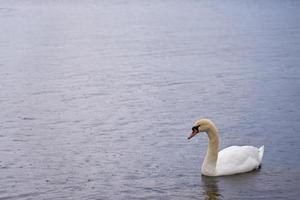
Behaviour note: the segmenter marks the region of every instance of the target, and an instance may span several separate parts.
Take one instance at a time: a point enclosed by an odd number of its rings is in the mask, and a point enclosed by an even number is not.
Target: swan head
[[[207,132],[213,129],[217,129],[216,128],[214,124],[211,120],[207,119],[201,119],[197,121],[196,121],[193,127],[192,128],[192,132],[188,138],[189,139],[190,139],[196,135],[201,132]]]

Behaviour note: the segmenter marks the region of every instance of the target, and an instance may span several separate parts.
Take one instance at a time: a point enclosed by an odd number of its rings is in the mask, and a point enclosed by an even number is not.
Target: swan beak
[[[188,138],[188,140],[195,136],[198,132],[197,131],[193,131]]]

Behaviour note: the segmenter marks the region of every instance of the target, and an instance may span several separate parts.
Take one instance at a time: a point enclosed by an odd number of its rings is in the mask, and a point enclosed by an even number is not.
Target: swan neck
[[[219,144],[219,139],[218,132],[216,128],[212,127],[207,133],[207,134],[209,138],[209,144],[216,145],[218,146]]]
[[[217,129],[215,127],[211,127],[207,132],[208,138],[209,138],[209,142],[207,152],[204,163],[207,165],[210,165],[211,167],[215,167],[217,162],[218,157],[219,143],[219,139]]]

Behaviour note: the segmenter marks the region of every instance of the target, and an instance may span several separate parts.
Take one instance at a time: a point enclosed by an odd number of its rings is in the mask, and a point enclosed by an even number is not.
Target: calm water
[[[46,0],[8,1],[0,0],[0,199],[179,199],[296,199],[300,193],[300,63],[300,1],[188,1],[164,0],[144,1],[136,0],[96,1]],[[233,145],[266,145],[262,169],[252,173],[227,177],[211,178],[200,177],[200,169],[207,146],[206,135],[201,135],[191,141],[186,139],[195,120],[202,117],[212,118],[220,130],[221,148]]]

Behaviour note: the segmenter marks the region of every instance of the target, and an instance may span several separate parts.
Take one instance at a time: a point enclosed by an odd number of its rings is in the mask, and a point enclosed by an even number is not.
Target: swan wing
[[[258,168],[260,166],[263,153],[263,146],[259,149],[255,147],[251,146],[232,146],[227,148],[226,148],[219,152],[218,154],[217,167],[216,165],[218,175],[228,175],[246,172],[251,171]]]

